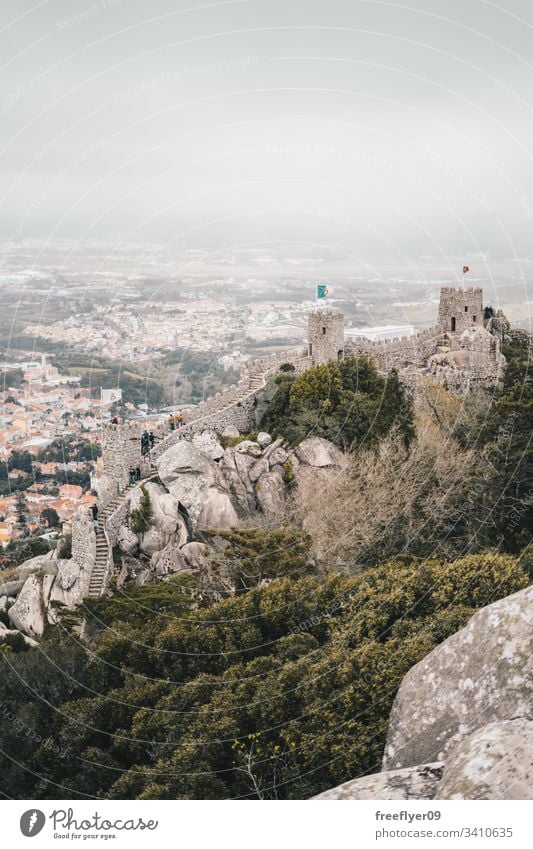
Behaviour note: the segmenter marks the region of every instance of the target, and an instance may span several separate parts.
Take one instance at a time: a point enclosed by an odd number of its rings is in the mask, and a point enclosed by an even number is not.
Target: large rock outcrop
[[[118,546],[122,560],[117,579],[121,587],[127,579],[142,584],[182,573],[193,573],[199,580],[200,586],[214,598],[226,595],[234,589],[231,576],[219,573],[214,561],[219,553],[212,531],[267,524],[274,526],[284,524],[292,507],[292,494],[296,487],[316,486],[322,476],[339,473],[341,452],[326,440],[314,437],[305,440],[298,449],[299,458],[280,437],[274,441],[269,433],[259,433],[257,440],[239,438],[238,432],[231,430],[225,435],[230,444],[227,448],[213,430],[206,430],[175,443],[160,456],[157,462],[159,481],[145,480],[129,490],[124,498],[108,501],[112,509],[105,514],[108,538],[111,548]],[[56,552],[27,561],[17,569],[12,579],[0,585],[0,608],[11,618],[11,622],[29,638],[41,635],[46,623],[57,621],[56,603],[72,608],[80,604],[87,594],[96,557],[96,539],[89,511],[82,506],[73,523],[73,555],[70,561],[59,561]],[[144,491],[149,497],[153,524],[143,533],[133,532],[132,513],[141,506]]]
[[[43,633],[45,624],[45,613],[42,589],[42,582],[39,576],[32,574],[26,580],[15,602],[9,609],[8,614],[10,621],[16,629],[31,637],[41,637]]]
[[[531,586],[476,612],[463,629],[446,640],[407,673],[399,689],[390,717],[388,738],[383,761],[384,772],[351,781],[320,795],[319,799],[533,799],[533,681],[532,677],[533,623],[533,590]]]
[[[82,569],[77,562],[72,560],[56,560],[57,571],[55,577],[49,574],[43,574],[43,600],[48,610],[48,618],[50,622],[54,619],[52,602],[59,602],[70,609],[80,604],[83,598],[83,588],[81,580]]]
[[[463,629],[447,639],[407,673],[396,697],[390,717],[388,735],[383,762],[383,769],[401,768],[446,758],[446,753],[472,732],[488,723],[531,715],[533,700],[533,678],[531,674],[533,653],[533,587],[528,587],[477,612]]]
[[[158,475],[176,501],[185,507],[193,524],[208,527],[230,528],[238,523],[238,517],[232,504],[229,489],[217,464],[209,457],[192,444],[184,440],[174,445],[161,455],[157,463]],[[217,520],[219,524],[212,524]]]

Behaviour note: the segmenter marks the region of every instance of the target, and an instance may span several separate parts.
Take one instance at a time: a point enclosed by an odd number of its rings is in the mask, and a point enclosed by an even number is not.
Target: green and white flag
[[[332,287],[325,284],[317,284],[316,289],[316,297],[317,301],[323,299],[325,299],[328,295],[332,294],[333,290]]]

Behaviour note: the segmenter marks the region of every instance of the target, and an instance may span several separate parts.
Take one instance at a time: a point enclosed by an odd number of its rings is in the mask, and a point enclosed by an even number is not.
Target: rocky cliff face
[[[212,570],[212,561],[217,545],[213,532],[242,527],[276,527],[286,523],[291,510],[292,494],[296,487],[315,486],[315,473],[325,474],[335,469],[342,457],[341,452],[326,440],[315,437],[304,440],[294,453],[281,439],[274,440],[268,433],[259,433],[256,440],[239,440],[239,432],[229,428],[222,441],[212,429],[196,433],[190,441],[183,440],[170,447],[157,461],[158,480],[148,480],[128,492],[120,509],[121,523],[114,538],[121,553],[122,564],[116,576],[120,586],[129,578],[140,584],[165,579],[174,574],[194,574],[214,594],[232,592],[232,583]],[[40,637],[47,622],[55,621],[54,602],[60,602],[71,609],[79,605],[87,593],[94,556],[85,555],[88,546],[76,546],[72,541],[78,557],[67,561],[58,559],[55,553],[26,562],[15,571],[14,579],[0,584],[0,609],[7,613],[11,627],[0,624],[0,641],[10,630],[21,631],[30,641]],[[148,494],[152,515],[151,527],[144,533],[135,533],[131,515],[140,507],[143,490]],[[90,519],[87,514],[83,533],[94,540]],[[233,440],[236,444],[230,447],[222,445]]]
[[[317,798],[368,798],[369,787],[382,798],[497,799],[533,799],[533,683],[532,668],[533,646],[533,586],[477,611],[464,629],[446,640],[409,671],[401,684],[391,713],[387,743],[383,760],[384,772],[349,782]]]
[[[20,632],[27,637],[26,642],[33,646],[33,640],[42,636],[46,623],[56,622],[55,604],[60,603],[71,609],[80,604],[85,594],[88,583],[88,574],[84,574],[84,568],[74,560],[65,560],[58,558],[55,551],[46,555],[33,558],[15,569],[16,579],[0,585],[0,610],[6,614],[11,628],[0,622],[0,640],[4,640],[13,630]]]

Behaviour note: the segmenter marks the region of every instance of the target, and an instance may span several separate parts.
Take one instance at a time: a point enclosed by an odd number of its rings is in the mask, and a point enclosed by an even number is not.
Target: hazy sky
[[[528,0],[407,0],[234,0],[206,3],[201,0],[44,0],[2,0],[0,14],[1,237],[6,238],[49,238],[153,240],[222,248],[249,242],[297,240],[335,246],[350,253],[378,257],[488,253],[506,257],[533,255],[533,7]]]

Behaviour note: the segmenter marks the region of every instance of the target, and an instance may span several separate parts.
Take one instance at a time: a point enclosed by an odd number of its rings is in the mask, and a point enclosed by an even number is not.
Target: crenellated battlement
[[[441,287],[441,295],[454,295],[458,293],[469,295],[479,295],[482,297],[483,293],[483,289],[480,287],[470,287],[466,288],[456,287]]]

